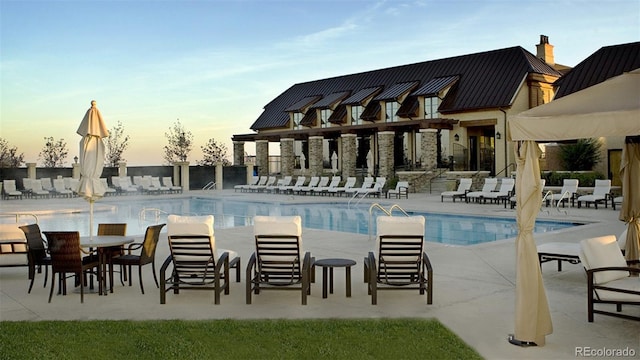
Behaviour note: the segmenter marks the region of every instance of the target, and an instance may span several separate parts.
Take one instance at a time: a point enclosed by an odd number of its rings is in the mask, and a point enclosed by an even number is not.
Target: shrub
[[[596,172],[586,171],[588,172],[547,172],[542,174],[541,177],[546,180],[546,186],[562,186],[564,179],[578,179],[579,183],[579,186],[590,187],[595,186],[595,179],[605,179],[605,177],[602,173]]]
[[[592,138],[588,139],[580,139],[575,143],[565,144],[560,147],[560,155],[565,169],[569,171],[587,171],[592,170],[595,165],[601,160],[600,149],[601,151],[601,144],[597,139]]]

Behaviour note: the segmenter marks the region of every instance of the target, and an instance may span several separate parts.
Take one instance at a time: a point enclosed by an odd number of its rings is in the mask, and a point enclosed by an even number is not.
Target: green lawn
[[[321,320],[230,320],[184,321],[180,320],[162,321],[66,321],[0,322],[0,359],[8,359],[242,359],[410,359],[481,359],[479,354],[436,320],[410,319],[374,319],[366,320],[325,319]]]

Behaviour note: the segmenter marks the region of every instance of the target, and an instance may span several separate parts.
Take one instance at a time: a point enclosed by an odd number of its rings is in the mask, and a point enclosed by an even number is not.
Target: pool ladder
[[[373,211],[377,209],[380,210],[388,216],[392,216],[394,209],[400,211],[403,215],[408,217],[410,215],[403,209],[397,204],[393,204],[387,209],[378,203],[373,203],[369,209],[369,224],[368,228],[369,236],[369,240],[372,240],[372,230],[373,228],[372,223],[373,215]]]

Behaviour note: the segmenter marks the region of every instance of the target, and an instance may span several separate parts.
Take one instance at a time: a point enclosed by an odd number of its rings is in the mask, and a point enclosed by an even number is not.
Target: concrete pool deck
[[[630,349],[640,358],[640,323],[596,314],[594,323],[587,323],[586,304],[586,276],[581,265],[563,264],[563,272],[557,271],[555,262],[543,264],[543,276],[555,331],[546,338],[546,345],[542,347],[519,348],[508,343],[506,338],[514,329],[515,279],[515,248],[513,239],[462,247],[427,242],[426,249],[434,268],[434,297],[432,305],[426,305],[426,296],[420,296],[417,291],[381,292],[378,296],[378,305],[372,306],[362,279],[362,259],[374,245],[366,235],[307,229],[303,229],[304,248],[317,258],[339,257],[350,258],[357,262],[352,271],[352,298],[345,298],[343,269],[335,269],[335,292],[323,300],[321,293],[321,271],[317,269],[316,280],[306,306],[301,306],[298,292],[265,292],[253,297],[253,305],[245,305],[244,267],[253,249],[252,226],[228,229],[216,229],[217,246],[236,250],[242,258],[242,283],[232,283],[230,294],[222,297],[220,305],[213,305],[213,294],[206,291],[185,291],[178,295],[167,293],[167,304],[160,306],[158,290],[154,285],[150,267],[144,266],[143,273],[146,294],[142,295],[136,277],[132,287],[116,284],[113,294],[103,297],[93,294],[86,295],[84,304],[80,304],[79,294],[56,296],[48,303],[49,286],[42,288],[43,274],[37,274],[32,293],[27,295],[26,267],[0,269],[0,320],[7,321],[122,319],[142,320],[155,319],[245,319],[278,318],[298,319],[321,318],[436,318],[487,359],[568,359],[576,357],[576,348],[605,349]],[[609,209],[543,208],[538,218],[584,222],[589,224],[569,229],[534,235],[538,244],[555,241],[577,242],[585,238],[622,232],[625,226],[617,218],[619,212]],[[489,216],[515,216],[515,211],[496,204],[468,204],[446,200],[441,204],[439,194],[409,194],[409,200],[367,199],[361,203],[398,203],[403,209]],[[194,191],[171,197],[190,196],[219,197],[250,200],[288,202],[347,202],[348,198],[278,195],[272,194],[236,193],[232,190]],[[0,209],[2,213],[25,212],[75,208],[86,212],[88,204],[80,198],[61,199],[33,199],[0,201]],[[108,197],[99,201],[101,205],[158,196],[156,195]],[[157,270],[168,254],[165,231],[156,258]],[[627,306],[625,312],[640,315],[640,308]]]

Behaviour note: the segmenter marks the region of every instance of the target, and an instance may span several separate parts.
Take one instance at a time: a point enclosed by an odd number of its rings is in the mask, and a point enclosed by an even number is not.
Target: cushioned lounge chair
[[[588,321],[593,322],[595,313],[599,314],[640,321],[640,316],[622,312],[622,305],[631,305],[640,306],[640,281],[638,277],[640,269],[630,265],[640,263],[637,259],[630,262],[626,261],[619,249],[614,235],[587,239],[581,241],[580,259],[587,273]],[[615,305],[616,311],[611,311],[602,306],[595,308],[596,304],[602,304]]]
[[[341,186],[331,188],[327,190],[327,193],[333,195],[341,196],[345,191],[350,189],[354,187],[357,181],[356,177],[348,177],[345,182],[344,186],[340,187]]]
[[[483,186],[480,191],[476,191],[468,192],[465,197],[467,204],[471,200],[478,202],[487,194],[491,192],[495,191],[498,183],[498,178],[485,178]]]
[[[331,179],[329,184],[325,186],[318,186],[317,188],[313,189],[312,188],[312,192],[315,196],[316,194],[323,195],[328,193],[330,189],[334,189],[338,187],[340,183],[341,179],[341,176],[333,176]]]
[[[3,197],[6,199],[14,198],[18,198],[22,199],[23,194],[22,192],[17,190],[15,180],[3,180]]]
[[[598,203],[604,203],[605,207],[608,207],[608,202],[611,195],[610,193],[611,189],[611,180],[595,180],[595,185],[594,190],[592,194],[588,195],[579,196],[576,200],[579,208],[581,207],[581,203],[585,203],[586,207],[593,203],[596,209],[598,208]]]
[[[506,202],[514,192],[515,183],[515,179],[511,178],[503,178],[500,185],[499,190],[483,194],[482,197],[485,203],[488,199],[492,202]]]
[[[377,305],[377,290],[418,290],[421,295],[427,293],[427,304],[432,304],[433,282],[433,270],[429,259],[424,249],[425,218],[421,216],[402,217],[381,216],[377,217],[377,237],[374,251],[369,252],[364,264],[364,275],[372,305]]]
[[[166,304],[166,292],[173,290],[174,294],[178,294],[182,290],[186,289],[193,290],[206,290],[214,292],[214,303],[219,305],[222,292],[229,295],[230,259],[235,255],[228,251],[216,248],[213,224],[214,220],[213,216],[187,216],[169,215],[167,219],[167,225],[168,241],[171,254],[162,265],[160,272],[160,304]],[[167,270],[172,266],[171,272]]]
[[[268,176],[264,182],[263,184],[263,179],[261,179],[257,185],[251,186],[250,185],[250,190],[254,192],[262,192],[267,188],[276,184],[277,179],[276,176]]]
[[[262,177],[257,176],[253,176],[251,181],[247,184],[243,184],[237,185],[234,186],[234,190],[236,193],[239,189],[242,192],[244,192],[251,189],[249,187],[257,185],[261,178]],[[265,182],[266,184],[266,179]]]
[[[264,290],[296,290],[301,292],[302,305],[307,305],[307,297],[311,292],[311,286],[313,266],[313,260],[310,253],[303,250],[302,241],[301,216],[281,216],[277,217],[265,216],[255,216],[254,223],[255,252],[251,256],[246,269],[246,304],[252,304],[252,294],[258,294]]]
[[[286,194],[290,192],[293,192],[293,189],[302,187],[305,184],[306,178],[305,176],[298,176],[294,185],[290,185],[282,186],[278,187],[278,192]]]
[[[310,179],[308,184],[303,186],[298,187],[294,187],[292,190],[293,193],[301,194],[305,194],[311,191],[315,188],[318,187],[320,182],[321,178],[317,176],[312,176]],[[325,180],[325,186],[328,182],[328,177],[323,177],[322,178],[327,180]]]
[[[467,193],[470,191],[472,184],[472,178],[462,178],[459,180],[458,189],[451,191],[446,191],[441,193],[441,203],[445,197],[451,197],[454,203],[456,198],[465,198]]]
[[[395,188],[387,191],[386,196],[388,198],[394,197],[398,199],[403,197],[408,199],[408,195],[409,183],[406,181],[398,181]]]
[[[265,192],[276,193],[278,193],[280,187],[289,186],[291,186],[292,178],[293,180],[292,176],[284,176],[284,177],[276,181],[276,183],[272,185],[265,188]]]
[[[183,190],[181,186],[177,186],[173,184],[172,179],[171,177],[162,177],[162,185],[165,187],[169,188],[169,191],[172,192],[178,193],[182,193]]]
[[[359,188],[354,187],[346,189],[344,191],[348,196],[352,196],[356,193],[369,190],[373,187],[375,182],[374,177],[368,176],[364,178],[363,182]]]

